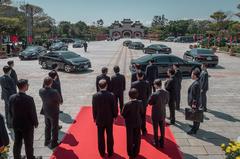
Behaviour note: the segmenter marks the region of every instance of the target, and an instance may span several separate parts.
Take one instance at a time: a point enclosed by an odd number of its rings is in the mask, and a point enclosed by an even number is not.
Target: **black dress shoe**
[[[114,153],[115,152],[109,152],[108,155],[108,157],[112,157]]]
[[[59,114],[63,113],[63,111],[59,111]]]
[[[164,141],[160,139],[159,142],[159,146],[160,148],[164,148]]]
[[[51,142],[46,142],[45,140],[44,145],[44,146],[48,146],[50,143]]]
[[[105,153],[101,154],[100,152],[100,156],[103,158],[104,158],[106,154]]]
[[[58,130],[62,129],[62,126],[60,124],[58,127]]]
[[[143,130],[142,133],[143,136],[146,136],[147,134],[147,130]]]
[[[55,149],[58,145],[59,147],[59,143],[56,143],[52,144],[52,142],[49,146],[50,149]]]
[[[159,143],[158,142],[154,142],[151,144],[155,147],[158,147],[159,145]]]
[[[191,130],[187,132],[187,134],[192,135],[192,134],[196,134],[196,131],[192,130]]]

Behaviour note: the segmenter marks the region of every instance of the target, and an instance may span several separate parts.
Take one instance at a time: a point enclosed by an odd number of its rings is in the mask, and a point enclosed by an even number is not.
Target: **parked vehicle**
[[[21,52],[20,52],[18,56],[19,56],[20,60],[25,60],[38,59],[40,55],[42,55],[46,53],[47,53],[47,49],[41,46],[28,46],[26,49]]]
[[[174,42],[187,43],[193,43],[194,41],[194,40],[193,36],[180,36],[176,38],[175,37]]]
[[[196,69],[201,70],[201,64],[197,62],[193,61],[194,62],[184,60],[178,57],[173,55],[163,54],[149,54],[151,55],[146,55],[137,59],[133,59],[131,62],[130,70],[133,72],[135,71],[134,69],[134,65],[138,63],[141,67],[142,71],[145,71],[147,66],[149,63],[149,61],[153,60],[154,62],[153,64],[157,66],[158,70],[158,74],[159,78],[166,77],[168,68],[172,67],[173,64],[178,64],[180,70],[184,76],[190,76],[192,72],[192,71]]]
[[[91,63],[89,59],[82,57],[78,54],[70,51],[53,51],[39,57],[39,64],[45,69],[51,68],[53,64],[57,63],[59,67],[60,70],[64,70],[65,72],[82,71],[91,68]]]
[[[50,47],[49,49],[52,51],[57,51],[64,50],[68,50],[68,45],[62,42],[57,42],[59,43],[53,43]]]
[[[167,37],[164,41],[169,42],[173,42],[175,38],[174,36],[169,36],[171,37]]]
[[[83,46],[84,41],[75,41],[72,46],[74,48],[82,48]]]
[[[127,46],[133,42],[131,40],[127,40],[123,42],[123,46]]]
[[[162,44],[153,44],[149,46],[148,46],[143,49],[143,52],[146,54],[170,54],[172,52],[170,47],[167,46]]]
[[[129,49],[133,49],[140,50],[144,48],[144,44],[140,42],[133,42],[129,44],[128,47]]]
[[[209,64],[207,65],[211,66],[215,67],[218,63],[219,60],[217,55],[214,54],[213,50],[210,49],[196,48],[185,52],[183,56],[183,60],[184,59],[188,61],[196,61],[200,63]]]

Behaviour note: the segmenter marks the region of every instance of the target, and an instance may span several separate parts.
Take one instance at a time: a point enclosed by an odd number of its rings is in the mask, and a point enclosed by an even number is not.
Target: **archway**
[[[142,33],[140,32],[134,32],[135,39],[136,38],[141,38],[142,37]]]
[[[130,31],[124,31],[123,33],[123,37],[126,38],[131,38],[132,36],[132,32]]]

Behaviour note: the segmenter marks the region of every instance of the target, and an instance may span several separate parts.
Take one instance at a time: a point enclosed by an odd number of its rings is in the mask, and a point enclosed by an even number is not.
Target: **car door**
[[[53,52],[49,53],[48,53],[47,57],[48,57],[46,61],[47,66],[51,68],[53,64],[57,63],[57,59],[59,58],[58,54],[57,54]]]
[[[171,65],[176,64],[180,65],[179,66],[179,68],[182,73],[182,74],[187,75],[189,73],[189,69],[190,69],[187,63],[187,62],[180,58],[175,56],[171,56],[170,59]]]
[[[171,64],[170,61],[169,56],[159,56],[154,59],[154,60],[157,66],[158,70],[158,74],[160,78],[168,76],[167,75],[167,71]]]

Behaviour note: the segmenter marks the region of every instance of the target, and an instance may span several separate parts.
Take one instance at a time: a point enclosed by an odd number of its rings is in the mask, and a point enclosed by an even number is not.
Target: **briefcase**
[[[203,122],[203,110],[189,108],[185,108],[185,120],[188,120],[198,122]]]

